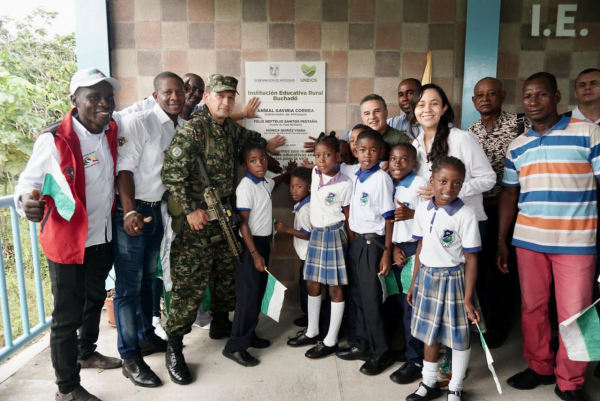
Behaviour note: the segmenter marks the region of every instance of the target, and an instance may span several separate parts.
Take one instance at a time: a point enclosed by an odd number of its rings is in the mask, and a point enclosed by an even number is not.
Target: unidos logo
[[[301,67],[301,69],[305,76],[309,77],[313,77],[315,75],[316,71],[317,70],[316,65],[310,66],[303,64]]]

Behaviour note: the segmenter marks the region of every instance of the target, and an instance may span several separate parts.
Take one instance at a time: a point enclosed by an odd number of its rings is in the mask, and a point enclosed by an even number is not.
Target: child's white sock
[[[424,384],[431,388],[435,386],[437,382],[437,377],[438,363],[436,362],[434,363],[423,360],[423,367],[422,371],[423,381]],[[417,395],[424,396],[428,393],[427,392],[424,387],[420,387],[416,393]]]
[[[324,340],[324,344],[329,347],[333,346],[337,343],[339,330],[342,322],[345,305],[344,301],[340,302],[331,302],[331,309],[330,324],[328,332],[326,337]]]
[[[307,304],[308,316],[308,325],[306,333],[306,336],[313,338],[319,334],[319,321],[321,305],[322,300],[321,295],[314,297],[309,295]]]
[[[463,382],[469,362],[471,350],[470,348],[463,351],[459,351],[455,349],[452,350],[452,377],[449,383],[449,391],[462,391],[463,387]],[[460,401],[460,398],[453,395],[449,395],[448,401]]]

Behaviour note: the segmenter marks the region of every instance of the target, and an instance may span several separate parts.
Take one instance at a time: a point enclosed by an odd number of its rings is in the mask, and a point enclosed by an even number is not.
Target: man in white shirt
[[[169,147],[177,128],[185,122],[179,115],[185,103],[184,83],[179,76],[171,72],[163,72],[154,79],[154,97],[156,104],[152,109],[128,115],[123,120],[122,134],[118,138],[117,187],[118,191],[117,206],[114,217],[114,243],[116,279],[115,316],[118,333],[118,347],[123,363],[123,372],[134,384],[145,387],[156,387],[162,382],[144,361],[142,355],[166,351],[167,343],[156,335],[152,324],[152,283],[156,274],[161,241],[164,233],[160,205],[166,190],[160,176],[164,158],[164,151]]]
[[[55,394],[55,401],[80,400],[95,401],[99,399],[86,391],[80,384],[79,368],[111,369],[120,367],[121,361],[117,358],[106,357],[96,351],[100,318],[106,296],[105,281],[113,263],[111,216],[115,204],[114,186],[118,125],[111,119],[115,106],[113,90],[120,90],[120,85],[114,78],[108,78],[96,68],[78,71],[73,77],[70,85],[71,97],[74,107],[62,121],[45,129],[35,142],[32,155],[15,188],[15,205],[18,213],[33,222],[41,222],[40,241],[47,257],[53,297],[53,308],[50,343],[51,358],[59,391]],[[54,199],[47,195],[40,196],[50,158],[54,158],[65,176],[75,201],[75,210],[68,221],[59,214]]]
[[[565,113],[566,116],[600,125],[600,69],[591,68],[583,71],[578,75],[575,82],[574,95],[578,102],[578,106],[573,110]]]

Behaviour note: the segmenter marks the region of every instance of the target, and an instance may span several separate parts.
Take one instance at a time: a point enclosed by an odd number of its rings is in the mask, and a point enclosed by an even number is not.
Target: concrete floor
[[[357,400],[402,400],[417,388],[418,382],[404,386],[391,382],[387,376],[400,366],[399,362],[378,377],[368,377],[358,372],[362,362],[347,362],[331,357],[318,361],[311,361],[304,357],[305,349],[292,349],[286,345],[287,338],[295,334],[297,328],[291,322],[299,313],[294,309],[284,311],[280,324],[262,315],[258,335],[271,340],[273,344],[269,349],[250,351],[262,361],[259,366],[252,368],[243,368],[220,355],[226,340],[210,340],[207,331],[196,328],[184,339],[184,353],[195,378],[191,385],[179,386],[171,382],[164,364],[164,354],[151,355],[145,359],[163,381],[163,387],[152,389],[136,387],[123,377],[121,370],[82,370],[82,383],[89,391],[104,400],[261,400]],[[466,400],[490,401],[495,400],[558,400],[553,391],[555,386],[544,386],[531,391],[517,391],[506,385],[506,378],[526,367],[521,354],[520,330],[514,330],[504,347],[492,351],[495,361],[494,365],[502,384],[504,394],[499,396],[485,361],[485,357],[478,341],[474,345],[469,368],[469,376],[465,382]],[[13,400],[26,401],[53,400],[56,389],[50,359],[50,350],[46,348],[11,377],[0,384],[0,400]],[[102,322],[99,351],[107,355],[116,356],[117,331],[109,327],[104,315]],[[587,392],[591,400],[600,401],[600,381],[592,376],[594,364],[590,364],[587,374]]]

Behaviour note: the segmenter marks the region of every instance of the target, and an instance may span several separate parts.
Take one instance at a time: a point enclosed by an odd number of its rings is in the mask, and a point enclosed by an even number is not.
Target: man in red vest
[[[97,69],[85,69],[77,72],[72,78],[70,86],[71,98],[74,107],[61,122],[47,128],[36,140],[32,154],[15,190],[15,203],[17,211],[31,221],[40,223],[40,239],[48,261],[53,298],[53,307],[50,343],[52,364],[55,370],[58,391],[55,397],[56,401],[69,400],[99,401],[80,385],[80,368],[112,369],[120,367],[121,359],[104,356],[96,351],[101,313],[106,296],[105,281],[113,263],[112,236],[112,215],[115,203],[115,173],[118,125],[112,118],[115,105],[113,90],[120,90],[120,84]],[[40,196],[49,157],[55,158],[68,183],[75,202],[75,211],[68,222],[58,213],[54,200],[48,196]]]

